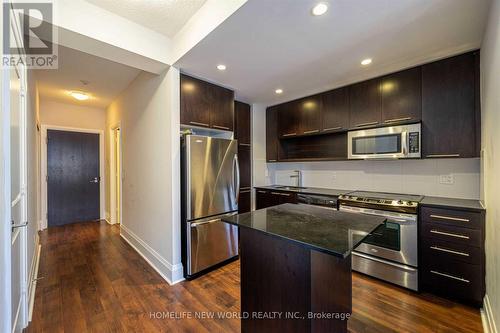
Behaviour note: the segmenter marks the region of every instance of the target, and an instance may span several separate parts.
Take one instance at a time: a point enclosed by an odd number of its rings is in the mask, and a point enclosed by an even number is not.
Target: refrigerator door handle
[[[234,175],[233,179],[235,179],[235,185],[234,183],[235,193],[235,200],[237,204],[239,200],[240,188],[240,170],[239,165],[238,154],[235,154],[234,158],[234,162],[233,171]]]

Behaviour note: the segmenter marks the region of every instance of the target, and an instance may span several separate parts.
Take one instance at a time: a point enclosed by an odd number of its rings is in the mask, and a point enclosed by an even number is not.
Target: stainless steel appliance
[[[238,255],[238,228],[221,221],[222,216],[236,214],[238,209],[239,185],[239,171],[237,149],[237,141],[233,140],[194,135],[185,135],[182,140],[182,229],[182,255],[185,278],[191,278],[203,271],[209,269]]]
[[[417,215],[419,202],[422,200],[423,196],[401,194],[355,191],[339,197],[339,207],[341,211],[382,216],[387,218],[386,222],[377,228],[370,234],[365,239],[352,253],[352,269],[413,290],[418,290],[418,242]]]
[[[348,159],[392,159],[421,158],[421,123],[407,125],[393,126],[380,128],[352,131],[348,132]]]
[[[297,200],[298,204],[308,204],[330,209],[337,210],[337,198],[329,196],[320,195],[306,194],[298,194],[297,196]]]

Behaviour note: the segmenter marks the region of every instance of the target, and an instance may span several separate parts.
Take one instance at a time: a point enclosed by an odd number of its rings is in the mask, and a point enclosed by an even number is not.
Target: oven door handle
[[[352,251],[352,255],[360,257],[366,259],[375,261],[384,264],[391,266],[410,272],[415,272],[418,270],[416,269],[406,265],[399,264],[389,261],[374,257],[356,252]]]

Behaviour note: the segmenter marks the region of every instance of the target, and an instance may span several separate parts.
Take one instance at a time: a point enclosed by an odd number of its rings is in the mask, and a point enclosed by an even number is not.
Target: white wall
[[[411,193],[434,196],[441,196],[458,198],[479,199],[480,195],[480,159],[427,159],[425,160],[373,161],[310,162],[306,163],[268,163],[267,167],[270,175],[271,183],[277,184],[294,185],[295,181],[289,177],[293,170],[302,170],[303,186],[319,187],[352,190],[365,190],[404,193]],[[439,176],[452,174],[454,178],[454,184],[439,184]]]
[[[123,179],[122,190],[122,220],[121,235],[170,283],[182,280],[182,269],[180,249],[180,145],[179,137],[180,123],[179,117],[180,107],[180,82],[178,70],[172,67],[160,76],[142,72],[130,85],[107,109],[108,126],[113,126],[120,121],[122,138],[122,175]],[[109,134],[110,127],[105,131]]]
[[[487,209],[486,218],[486,288],[485,309],[490,319],[490,323],[495,322],[497,328],[500,328],[500,207],[500,151],[498,147],[500,143],[500,36],[500,0],[493,0],[486,31],[481,50],[481,76],[482,128],[483,170],[484,174],[483,181],[483,195]],[[492,332],[497,333],[491,326]]]
[[[104,109],[83,106],[76,104],[67,104],[44,99],[41,99],[40,104],[40,120],[43,125],[47,125],[67,127],[103,130],[105,129],[106,117],[106,113]]]

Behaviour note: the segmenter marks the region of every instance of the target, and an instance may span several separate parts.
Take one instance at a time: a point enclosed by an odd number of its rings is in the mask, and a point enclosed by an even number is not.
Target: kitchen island
[[[285,204],[229,217],[223,218],[223,221],[240,227],[241,297],[241,332],[347,332],[347,321],[351,313],[352,303],[351,252],[368,234],[385,221],[382,217],[348,213],[307,205]]]

